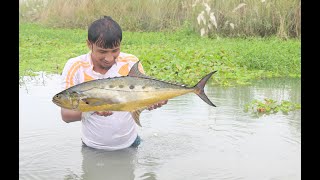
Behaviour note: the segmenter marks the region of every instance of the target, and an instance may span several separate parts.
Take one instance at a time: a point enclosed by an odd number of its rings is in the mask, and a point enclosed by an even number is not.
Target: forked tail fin
[[[218,71],[214,71],[208,74],[204,77],[194,86],[195,92],[201,99],[211,106],[217,107],[208,99],[208,98],[205,93],[204,90],[205,85],[210,77],[216,72]]]

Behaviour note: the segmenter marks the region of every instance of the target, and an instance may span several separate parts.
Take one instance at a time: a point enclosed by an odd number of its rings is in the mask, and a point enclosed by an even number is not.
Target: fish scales
[[[86,84],[82,86],[74,86],[73,90],[82,94],[83,96],[93,98],[98,98],[104,100],[107,104],[99,106],[94,107],[83,103],[80,104],[79,109],[81,111],[104,110],[106,109],[116,111],[130,111],[143,108],[144,107],[149,106],[158,102],[165,99],[170,99],[177,96],[193,91],[193,89],[191,88],[164,82],[162,81],[145,78],[132,77],[129,76],[121,78],[105,79],[101,79],[97,81],[92,81],[86,82]],[[113,104],[112,106],[109,104]]]

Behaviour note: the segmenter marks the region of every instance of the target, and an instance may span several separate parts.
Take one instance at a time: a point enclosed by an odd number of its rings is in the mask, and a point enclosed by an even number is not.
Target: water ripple
[[[67,124],[61,121],[59,110],[51,102],[52,95],[60,89],[58,75],[50,77],[46,75],[29,79],[23,79],[25,84],[19,88],[19,173],[20,179],[84,179],[117,177],[124,179],[205,179],[245,180],[250,179],[288,179],[295,180],[301,178],[301,111],[295,111],[285,115],[280,113],[258,117],[244,112],[242,107],[253,99],[269,97],[278,100],[288,99],[294,102],[301,102],[300,89],[299,83],[290,83],[286,80],[263,81],[253,86],[227,88],[206,86],[205,91],[207,95],[217,107],[210,107],[195,94],[190,94],[172,99],[164,107],[151,111],[144,111],[141,115],[142,128],[138,127],[139,134],[142,139],[141,145],[132,151],[122,151],[114,153],[83,148],[81,144],[81,122]]]

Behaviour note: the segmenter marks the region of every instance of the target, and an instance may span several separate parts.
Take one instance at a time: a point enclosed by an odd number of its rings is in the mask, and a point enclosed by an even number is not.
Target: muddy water
[[[297,110],[284,114],[280,112],[276,114],[261,116],[257,116],[243,111],[244,105],[254,99],[272,98],[278,101],[287,100],[297,103],[301,103],[301,79],[274,79],[258,81],[251,86],[226,88],[206,86],[205,90],[208,96],[217,107],[210,107],[194,94],[188,94],[171,100],[162,108],[151,111],[144,111],[141,115],[142,128],[138,128],[142,141],[138,149],[128,149],[112,152],[108,152],[82,147],[80,137],[80,122],[66,124],[60,118],[60,109],[51,102],[52,95],[60,91],[59,77],[55,75],[47,75],[43,74],[35,78],[25,77],[20,86],[19,93],[19,169],[20,179],[85,179],[89,180],[100,179],[115,179],[119,180],[140,179],[160,179],[173,180],[186,179],[265,180],[282,180],[286,179],[295,180],[301,179],[301,111]]]

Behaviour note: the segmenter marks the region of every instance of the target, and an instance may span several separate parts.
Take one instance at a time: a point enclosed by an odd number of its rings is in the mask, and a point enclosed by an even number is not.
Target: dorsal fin
[[[138,67],[140,60],[134,64],[130,70],[128,74],[128,76],[135,77],[149,77],[140,72]]]
[[[162,82],[171,84],[180,86],[184,87],[188,87],[185,85],[180,83],[174,82],[170,82],[157,79],[153,77],[150,77],[140,72],[138,67],[140,60],[134,64],[130,70],[128,74],[128,76],[134,77],[138,77],[147,78],[153,80],[160,81]]]

